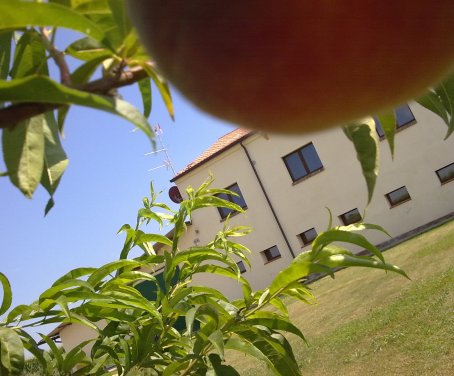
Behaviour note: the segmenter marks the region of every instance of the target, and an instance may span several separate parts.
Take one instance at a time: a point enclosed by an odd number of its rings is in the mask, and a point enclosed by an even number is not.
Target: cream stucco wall
[[[286,136],[256,134],[243,141],[251,157],[294,254],[307,249],[302,247],[297,235],[302,232],[313,227],[319,232],[326,228],[328,221],[327,207],[332,211],[335,225],[340,224],[339,215],[357,207],[362,214],[366,208],[367,194],[365,185],[353,146],[339,127],[320,133]],[[395,134],[396,152],[393,162],[386,141],[381,141],[381,168],[374,197],[366,212],[365,221],[382,225],[394,237],[454,211],[454,182],[441,185],[434,171],[454,162],[454,136],[443,142],[447,129],[440,119],[417,104],[410,104],[417,122]],[[250,225],[255,231],[240,241],[252,250],[251,261],[253,269],[245,274],[254,288],[263,288],[279,270],[290,262],[292,257],[241,145],[238,144],[175,181],[183,193],[186,185],[199,186],[212,172],[216,180],[214,186],[223,188],[237,182],[248,206],[246,214],[239,214],[231,218],[230,225]],[[281,157],[305,145],[312,141],[324,166],[323,171],[294,184]],[[223,224],[216,208],[210,208],[194,213],[193,222],[181,245],[191,246],[196,238],[202,244],[211,240]],[[238,296],[241,290],[232,282],[205,276],[197,282],[220,288],[230,296]],[[408,188],[411,200],[392,209],[384,195],[404,185]],[[276,244],[281,252],[282,258],[266,264],[259,252]],[[378,232],[368,232],[368,238],[376,244],[388,239],[386,235]]]

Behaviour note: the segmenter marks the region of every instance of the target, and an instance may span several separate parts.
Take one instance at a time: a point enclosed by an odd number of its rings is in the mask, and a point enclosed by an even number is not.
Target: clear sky
[[[152,150],[147,137],[139,131],[132,132],[134,126],[122,119],[109,114],[74,106],[69,113],[65,127],[63,145],[69,157],[69,165],[55,196],[56,205],[45,218],[43,214],[48,198],[47,192],[41,187],[37,190],[32,200],[25,198],[10,182],[8,178],[0,178],[0,270],[11,280],[13,291],[13,306],[24,303],[30,303],[56,279],[71,269],[84,266],[98,266],[117,259],[123,243],[124,235],[115,233],[125,223],[134,224],[137,210],[141,205],[143,197],[149,194],[150,181],[154,182],[156,190],[163,190],[162,200],[170,204],[167,193],[173,173],[165,168],[152,171],[148,170],[163,164],[164,154],[144,156]],[[153,87],[153,109],[149,120],[151,124],[159,123],[164,131],[162,137],[176,171],[180,170],[222,135],[232,130],[232,126],[199,112],[173,90],[176,121],[172,122],[157,91]],[[136,84],[120,91],[124,98],[141,109],[142,103]],[[0,171],[7,170],[1,160]]]

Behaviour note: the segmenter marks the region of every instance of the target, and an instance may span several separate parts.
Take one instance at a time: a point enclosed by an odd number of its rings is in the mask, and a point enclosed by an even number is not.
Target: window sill
[[[281,254],[280,256],[274,258],[270,260],[268,260],[263,264],[266,265],[273,262],[274,261],[278,260],[278,259],[282,258]]]
[[[294,181],[293,181],[292,185],[294,185],[298,184],[303,181],[308,179],[315,175],[316,175],[324,171],[325,168],[323,167],[305,176]]]
[[[409,201],[411,201],[411,198],[404,200],[394,204],[390,204],[390,209],[394,208],[403,204]]]
[[[449,179],[445,181],[441,182],[441,186],[445,185],[454,181],[454,178],[450,178],[452,179]]]

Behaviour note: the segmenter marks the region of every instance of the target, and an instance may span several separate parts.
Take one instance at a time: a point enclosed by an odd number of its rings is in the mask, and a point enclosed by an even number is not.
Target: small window
[[[245,265],[243,261],[239,261],[238,263],[237,261],[237,265],[241,273],[242,274],[246,272],[247,270]]]
[[[226,189],[236,193],[238,194],[238,196],[230,194],[219,194],[217,197],[234,203],[238,205],[243,209],[247,209],[247,206],[240,189],[237,183],[236,183],[232,185],[226,188]],[[218,207],[218,210],[220,214],[222,219],[224,219],[230,214],[234,211],[228,208]]]
[[[309,143],[303,147],[283,157],[284,162],[294,182],[307,176],[323,169],[323,166],[321,161],[313,144]]]
[[[448,165],[436,171],[435,171],[441,183],[444,184],[454,180],[454,163],[452,163]]]
[[[264,259],[265,263],[267,263],[275,260],[281,257],[281,255],[279,251],[277,246],[273,246],[261,252],[262,256]]]
[[[385,196],[392,207],[396,206],[407,201],[411,200],[411,198],[406,187],[404,186],[403,186],[399,188],[386,194]]]
[[[408,105],[404,105],[395,109],[396,121],[396,130],[398,130],[414,123],[412,122],[415,122],[415,118],[411,110]],[[384,131],[383,131],[382,127],[377,118],[374,118],[376,123],[376,127],[377,133],[381,139],[382,138],[385,137]]]
[[[362,220],[361,214],[359,212],[357,208],[354,209],[349,211],[339,216],[340,219],[344,225],[349,225],[354,223],[361,222]]]
[[[317,233],[315,229],[316,228],[312,228],[308,230],[307,230],[300,234],[299,235],[304,247],[305,246],[311,244],[313,240],[317,237]]]

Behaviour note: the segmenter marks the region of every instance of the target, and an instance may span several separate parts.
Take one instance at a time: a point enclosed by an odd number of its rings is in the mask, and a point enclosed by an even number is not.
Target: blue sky
[[[109,114],[74,106],[70,112],[66,123],[63,144],[69,158],[69,165],[55,196],[56,204],[47,217],[43,215],[48,196],[44,189],[39,188],[31,201],[26,198],[5,178],[0,178],[0,270],[11,280],[13,291],[13,305],[30,303],[56,279],[71,269],[83,266],[98,266],[117,259],[123,243],[123,235],[116,235],[117,230],[125,223],[134,223],[137,210],[141,205],[142,198],[148,194],[151,180],[157,190],[163,190],[162,200],[170,204],[167,193],[171,184],[172,172],[163,168],[151,172],[147,171],[163,163],[164,154],[144,156],[151,150],[151,144],[141,132],[132,132],[134,127],[126,121]],[[149,120],[151,124],[160,124],[164,132],[162,138],[167,148],[176,171],[181,169],[222,135],[232,130],[233,126],[222,122],[198,111],[173,90],[176,121],[172,122],[157,91],[153,88],[153,109]],[[124,98],[141,109],[142,102],[136,85],[120,91]],[[0,161],[0,171],[5,171],[4,163]]]

